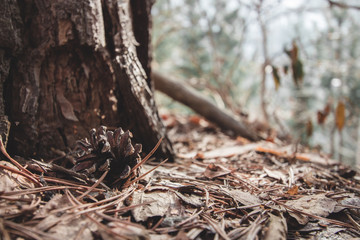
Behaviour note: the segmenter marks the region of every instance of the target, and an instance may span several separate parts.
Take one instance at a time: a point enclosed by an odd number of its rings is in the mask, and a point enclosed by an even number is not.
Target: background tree
[[[142,143],[145,151],[149,151],[161,137],[165,137],[159,154],[169,156],[172,152],[171,145],[165,134],[165,130],[158,115],[153,96],[150,75],[151,70],[150,65],[151,57],[149,49],[151,19],[150,10],[153,2],[136,0],[129,1],[97,0],[80,1],[74,0],[45,1],[27,0],[16,1],[10,0],[1,0],[0,19],[0,67],[1,71],[0,92],[5,94],[0,97],[0,111],[3,122],[1,132],[6,139],[8,126],[7,117],[11,124],[9,147],[17,154],[48,157],[53,154],[50,149],[64,149],[74,146],[75,141],[88,135],[89,129],[103,125],[113,128],[120,126],[133,132],[136,141]]]

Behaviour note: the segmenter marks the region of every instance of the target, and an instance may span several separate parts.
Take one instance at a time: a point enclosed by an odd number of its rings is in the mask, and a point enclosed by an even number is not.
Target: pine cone
[[[121,127],[113,131],[107,130],[106,126],[101,126],[96,130],[95,128],[90,131],[90,141],[86,138],[77,142],[77,147],[75,152],[77,153],[76,162],[75,166],[72,168],[77,172],[81,172],[89,176],[93,176],[96,178],[100,177],[106,170],[110,169],[105,179],[107,183],[111,184],[115,181],[122,183],[129,179],[134,178],[138,176],[139,169],[133,172],[132,169],[141,159],[140,154],[143,145],[139,144],[132,145],[131,138],[133,137],[132,133],[128,130],[124,132]]]

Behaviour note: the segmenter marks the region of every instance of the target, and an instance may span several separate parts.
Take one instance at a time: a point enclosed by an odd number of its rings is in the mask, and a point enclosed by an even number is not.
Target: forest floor
[[[142,166],[141,174],[151,171],[139,181],[122,190],[106,190],[99,184],[100,180],[92,186],[70,179],[62,179],[46,176],[40,177],[43,186],[38,186],[29,180],[28,176],[15,171],[16,167],[8,162],[2,161],[0,165],[0,239],[15,239],[19,237],[27,239],[196,239],[352,239],[360,238],[360,174],[318,152],[313,152],[303,147],[271,141],[249,142],[245,139],[229,137],[201,118],[166,114],[163,118],[177,154],[174,162],[160,162],[153,158]]]

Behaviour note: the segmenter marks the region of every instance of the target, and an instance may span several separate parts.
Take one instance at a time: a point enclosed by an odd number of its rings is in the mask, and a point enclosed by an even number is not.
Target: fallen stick
[[[152,74],[152,78],[155,84],[155,89],[160,91],[164,93],[175,100],[189,107],[199,114],[204,117],[208,120],[214,123],[224,130],[229,130],[237,135],[248,139],[254,141],[260,140],[261,138],[252,128],[249,124],[236,119],[228,113],[218,107],[198,92],[183,82],[172,79],[157,72],[153,70]]]

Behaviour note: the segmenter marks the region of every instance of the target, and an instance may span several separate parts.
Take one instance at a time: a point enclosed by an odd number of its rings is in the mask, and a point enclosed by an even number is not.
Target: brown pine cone
[[[77,142],[76,153],[76,163],[72,170],[83,173],[89,176],[99,178],[105,171],[110,170],[105,179],[106,184],[113,184],[116,180],[120,185],[128,179],[132,179],[138,176],[139,168],[132,172],[132,168],[141,160],[140,153],[142,150],[142,145],[138,144],[132,145],[131,138],[133,137],[132,133],[128,130],[124,132],[121,127],[113,131],[107,130],[106,126],[101,126],[96,130],[95,128],[90,131],[90,141],[86,138]]]

